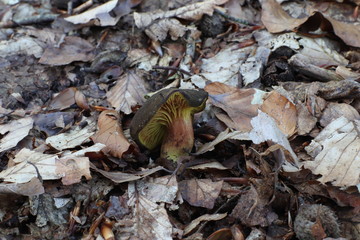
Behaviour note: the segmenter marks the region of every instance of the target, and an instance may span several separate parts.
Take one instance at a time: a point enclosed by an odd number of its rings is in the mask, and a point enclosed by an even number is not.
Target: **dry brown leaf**
[[[360,129],[360,121],[356,120],[350,121],[344,117],[340,117],[332,122],[324,128],[316,138],[312,141],[310,145],[305,148],[308,154],[314,158],[314,161],[307,161],[303,163],[304,167],[311,170],[315,174],[320,174],[323,176],[317,180],[323,183],[331,182],[334,186],[343,187],[355,186],[360,183],[360,139],[359,135]]]
[[[87,126],[83,128],[77,127],[71,131],[67,133],[63,133],[49,137],[46,140],[46,144],[50,144],[54,149],[60,150],[74,148],[80,145],[89,141],[91,136],[94,134],[94,124],[88,124]]]
[[[62,110],[68,108],[72,105],[75,104],[75,95],[77,91],[78,90],[74,87],[72,87],[63,90],[50,101],[48,108],[48,110]]]
[[[20,183],[25,183],[31,181],[32,178],[38,178],[37,169],[43,180],[51,180],[63,178],[63,184],[70,184],[79,182],[82,176],[86,176],[87,180],[91,178],[89,167],[89,159],[83,155],[87,152],[97,152],[105,146],[101,144],[97,144],[91,147],[83,149],[60,158],[56,155],[52,154],[45,154],[24,148],[18,153],[17,153],[12,161],[15,164],[0,173],[0,178],[7,182]]]
[[[273,90],[265,99],[262,105],[260,106],[260,110],[266,113],[270,116],[275,120],[277,125],[282,132],[287,136],[292,136],[296,132],[296,128],[297,112],[295,105],[286,98],[277,92]]]
[[[65,18],[65,20],[70,22],[74,24],[84,24],[89,22],[92,20],[98,20],[98,22],[95,22],[95,25],[104,26],[115,26],[119,19],[123,16],[131,12],[131,7],[137,5],[132,3],[137,1],[119,0],[111,0],[107,2],[94,8],[88,10],[80,14],[75,15],[71,16]]]
[[[95,56],[93,52],[94,48],[91,43],[86,40],[79,37],[73,36],[68,36],[64,38],[64,42],[58,47],[53,46],[46,48],[38,63],[56,66],[68,64],[72,62],[77,61],[87,62],[93,60]]]
[[[159,40],[160,41],[165,40],[168,31],[174,41],[179,37],[181,37],[185,34],[186,30],[196,30],[190,27],[182,25],[176,18],[179,18],[193,21],[200,20],[203,14],[212,15],[215,7],[224,3],[229,0],[209,0],[207,1],[190,4],[180,8],[168,11],[157,10],[153,12],[143,13],[139,13],[135,12],[134,17],[135,23],[138,28],[147,28],[145,31],[150,38],[155,41]]]
[[[94,165],[91,163],[90,162],[90,167],[100,173],[104,176],[108,178],[114,182],[117,183],[129,182],[141,179],[142,178],[150,175],[158,171],[163,170],[164,170],[164,168],[160,166],[155,167],[155,168],[143,170],[144,171],[133,173],[133,174],[122,172],[109,172],[99,169]]]
[[[266,93],[259,90],[253,89],[240,89],[223,84],[216,82],[208,84],[208,85],[203,89],[209,93],[209,98],[212,104],[220,108],[225,111],[234,123],[235,130],[246,132],[250,131],[252,128],[250,122],[253,117],[257,116],[258,108],[262,103],[262,99]]]
[[[138,105],[142,105],[145,101],[144,97],[147,93],[145,86],[146,84],[143,79],[138,76],[135,72],[130,71],[126,74],[122,75],[122,77],[118,80],[116,84],[107,94],[107,99],[110,103],[116,110],[124,112],[126,114],[132,113],[131,107]]]
[[[215,221],[220,220],[226,217],[227,215],[227,213],[224,213],[220,214],[205,214],[195,219],[189,224],[185,227],[184,231],[184,235],[186,235],[190,233],[193,230],[203,221]]]
[[[223,181],[214,182],[210,179],[192,179],[190,180],[186,180],[179,182],[179,188],[182,196],[190,205],[204,207],[209,209],[213,208],[216,200],[220,193],[223,183]]]
[[[308,18],[302,18],[298,19],[291,17],[288,13],[284,11],[279,3],[275,0],[265,0],[263,1],[262,2],[262,13],[261,20],[269,32],[273,33],[277,33],[285,31],[291,31],[302,24],[307,21]]]
[[[11,148],[16,146],[23,138],[27,136],[30,130],[33,126],[34,120],[30,117],[26,117],[28,118],[24,118],[17,120],[11,121],[10,123],[6,124],[0,125],[0,134],[5,136],[0,139],[0,153]]]
[[[20,184],[18,183],[1,183],[0,186],[0,194],[16,194],[26,196],[33,196],[43,194],[45,191],[43,186],[41,182],[38,178],[34,178],[29,181],[30,182]]]
[[[331,123],[334,120],[342,116],[348,119],[349,120],[359,120],[360,116],[358,112],[355,108],[348,104],[342,103],[336,103],[330,102],[326,107],[320,119],[320,125],[324,127]]]
[[[98,131],[91,139],[96,143],[101,143],[107,145],[102,151],[115,157],[121,158],[124,153],[128,150],[130,146],[129,142],[124,135],[121,126],[121,120],[120,115],[117,111],[111,110],[105,110],[99,115],[98,122]]]
[[[132,207],[131,220],[129,220],[133,222],[132,228],[133,226],[132,234],[137,237],[141,239],[150,239],[173,240],[172,236],[173,228],[171,224],[166,210],[163,205],[159,205],[151,201],[144,196],[136,187],[137,183],[133,182],[128,184],[128,194],[129,196],[128,205]]]
[[[262,2],[262,15],[261,19],[263,23],[269,32],[273,33],[277,33],[285,31],[292,31],[307,22],[311,17],[313,21],[318,23],[319,29],[322,23],[323,26],[328,26],[330,22],[332,28],[336,35],[342,39],[348,45],[356,47],[360,47],[360,26],[352,23],[341,22],[321,13],[316,9],[308,9],[309,16],[302,18],[294,18],[284,11],[279,3],[274,0],[267,0]]]

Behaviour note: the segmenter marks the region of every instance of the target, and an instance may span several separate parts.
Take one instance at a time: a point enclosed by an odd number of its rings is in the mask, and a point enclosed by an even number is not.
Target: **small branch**
[[[0,28],[9,28],[16,27],[20,25],[29,25],[45,23],[51,22],[55,20],[59,15],[57,14],[41,14],[43,15],[38,15],[29,17],[27,18],[21,19],[18,21],[12,21],[4,22],[0,22]]]
[[[247,20],[237,18],[229,15],[216,8],[215,7],[215,12],[219,14],[228,20],[241,24],[251,26],[256,26],[256,24],[248,22]]]
[[[167,66],[168,67],[164,66],[154,66],[151,68],[156,69],[160,69],[167,70],[178,71],[186,75],[190,76],[194,75],[193,74],[187,71],[177,67]]]

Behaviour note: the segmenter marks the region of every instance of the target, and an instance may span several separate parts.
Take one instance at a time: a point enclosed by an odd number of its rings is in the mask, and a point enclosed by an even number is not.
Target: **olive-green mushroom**
[[[168,88],[160,91],[148,99],[135,115],[131,123],[130,132],[133,139],[139,144],[150,150],[155,150],[161,143],[161,157],[176,161],[180,156],[189,155],[194,143],[193,120],[194,114],[201,111],[205,108],[208,93],[202,90],[179,89],[175,88]]]

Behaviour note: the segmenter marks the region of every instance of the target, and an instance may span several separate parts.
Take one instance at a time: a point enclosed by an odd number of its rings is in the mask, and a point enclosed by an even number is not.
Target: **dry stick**
[[[231,16],[225,13],[220,10],[215,8],[215,12],[219,14],[228,20],[241,24],[251,26],[256,26],[256,24],[248,22],[247,20],[242,19]]]
[[[168,70],[178,71],[189,76],[190,76],[194,75],[192,74],[191,73],[187,71],[177,67],[167,66],[154,66],[151,68],[155,69],[159,69]]]
[[[10,28],[15,27],[21,25],[29,25],[42,23],[46,23],[54,21],[59,15],[60,14],[44,14],[40,15],[37,15],[22,19],[21,19],[18,21],[12,21],[4,22],[0,22],[0,28]]]

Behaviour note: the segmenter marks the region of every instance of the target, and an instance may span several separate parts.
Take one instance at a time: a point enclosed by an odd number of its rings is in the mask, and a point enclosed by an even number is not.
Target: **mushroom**
[[[168,88],[160,91],[147,100],[141,108],[136,113],[131,123],[130,132],[133,139],[139,144],[152,151],[161,144],[161,157],[176,161],[181,156],[188,155],[192,148],[194,143],[193,118],[194,114],[203,110],[209,93],[202,90],[179,89],[175,88]]]

